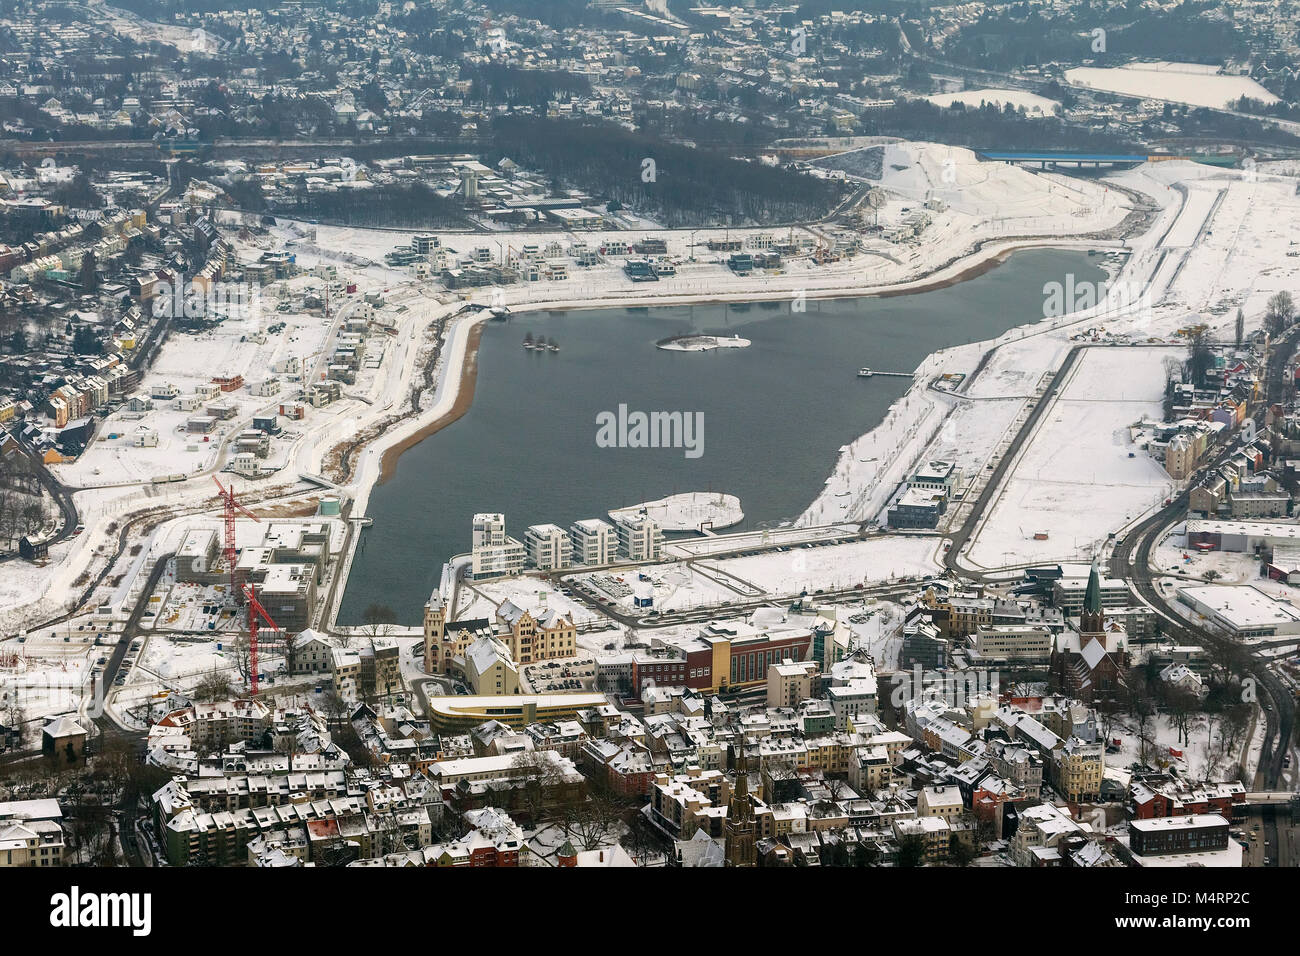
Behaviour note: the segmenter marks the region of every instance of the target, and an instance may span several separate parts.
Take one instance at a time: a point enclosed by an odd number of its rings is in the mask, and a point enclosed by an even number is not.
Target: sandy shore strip
[[[602,298],[508,303],[512,313],[525,312],[740,302],[790,298],[795,291],[812,298],[864,298],[903,295],[945,288],[988,272],[1019,251],[1044,248],[1075,249],[1115,248],[1124,245],[1116,240],[1038,239],[987,242],[965,255],[938,267],[925,277],[884,285],[845,285],[821,289],[786,289],[734,292],[612,296]],[[477,357],[483,322],[490,320],[486,292],[468,299],[469,303],[485,306],[483,311],[451,320],[442,352],[434,405],[366,445],[351,488],[354,495],[353,516],[363,515],[372,488],[392,478],[403,453],[464,415],[471,405],[477,377]],[[460,375],[449,374],[453,366],[460,369]],[[775,277],[789,281],[794,277]]]
[[[463,416],[471,406],[476,386],[478,353],[483,327],[482,322],[475,322],[469,330],[460,376],[451,406],[445,413],[384,449],[381,456],[379,474],[376,484],[381,485],[387,482],[395,472],[400,457],[404,452]]]

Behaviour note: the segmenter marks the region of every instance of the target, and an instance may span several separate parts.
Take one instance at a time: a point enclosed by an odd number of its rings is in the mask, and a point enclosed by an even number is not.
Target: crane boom
[[[258,644],[259,620],[264,621],[267,627],[278,632],[279,628],[256,597],[255,586],[250,584],[244,587],[244,595],[247,601],[250,651],[250,694],[255,697],[258,692]]]
[[[236,500],[232,482],[229,488],[223,487],[214,474],[213,479],[219,490],[219,495],[223,503],[224,531],[224,553],[230,577],[230,591],[231,599],[237,602],[240,590],[236,569],[236,553],[235,521],[237,512],[260,523],[260,519]]]

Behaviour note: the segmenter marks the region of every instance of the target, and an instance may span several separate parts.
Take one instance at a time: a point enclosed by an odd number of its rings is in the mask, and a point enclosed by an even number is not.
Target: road
[[[985,580],[989,575],[964,568],[958,561],[961,552],[968,543],[1001,487],[1003,481],[1014,464],[1022,447],[1034,434],[1039,421],[1053,401],[1062,383],[1068,380],[1069,375],[1085,346],[1076,344],[1069,352],[1044,392],[1037,400],[1017,434],[1002,455],[961,527],[948,535],[952,545],[944,554],[943,563],[948,570],[963,577]]]
[[[1115,543],[1110,560],[1110,576],[1128,579],[1138,595],[1161,616],[1161,631],[1179,642],[1209,646],[1241,646],[1238,642],[1213,632],[1183,617],[1157,587],[1151,564],[1151,552],[1162,541],[1166,528],[1185,518],[1189,494],[1183,491],[1157,512],[1140,523]],[[1269,660],[1252,652],[1247,658],[1247,669],[1261,691],[1265,722],[1265,736],[1256,788],[1269,790],[1277,789],[1283,762],[1291,747],[1295,713],[1294,696],[1271,669]],[[1300,326],[1296,326],[1272,348],[1265,377],[1267,402],[1253,414],[1258,423],[1269,404],[1283,401],[1287,394],[1286,377],[1289,361],[1300,341]],[[1235,441],[1226,447],[1187,483],[1193,487],[1201,477],[1221,465],[1236,449]],[[1276,842],[1277,830],[1271,814],[1265,814],[1265,828]]]

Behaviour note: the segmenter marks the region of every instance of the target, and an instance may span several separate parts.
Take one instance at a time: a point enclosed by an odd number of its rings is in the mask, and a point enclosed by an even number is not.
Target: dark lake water
[[[813,501],[833,468],[840,448],[876,425],[910,384],[910,378],[857,378],[857,368],[911,372],[931,351],[988,338],[1043,316],[1044,284],[1073,273],[1076,282],[1105,280],[1099,259],[1074,251],[1031,250],[1017,253],[997,268],[954,286],[905,296],[807,301],[804,313],[792,312],[788,302],[529,313],[484,327],[474,401],[466,416],[404,453],[391,480],[372,491],[367,512],[375,522],[363,535],[340,610],[340,624],[359,624],[363,609],[373,601],[391,605],[401,623],[415,625],[447,559],[469,549],[473,513],[503,511],[509,534],[521,540],[528,525],[551,522],[566,528],[574,520],[678,492],[717,491],[738,495],[747,518],[735,531],[793,520]],[[681,448],[597,447],[597,416],[624,403],[630,411],[703,413],[703,454],[689,459]],[[687,353],[657,349],[657,340],[693,332],[739,335],[753,342],[749,348]],[[559,353],[525,351],[520,345],[528,334],[555,339]]]

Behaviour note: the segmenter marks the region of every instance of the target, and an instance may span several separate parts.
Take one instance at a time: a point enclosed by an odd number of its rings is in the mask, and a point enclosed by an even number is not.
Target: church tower
[[[753,800],[749,792],[747,777],[747,759],[744,752],[744,740],[742,731],[738,745],[736,783],[729,802],[725,827],[725,861],[727,867],[756,867],[755,821]]]
[[[438,673],[443,670],[442,649],[445,635],[446,613],[440,592],[436,588],[424,608],[424,669],[426,673]]]
[[[1103,634],[1105,617],[1102,605],[1100,579],[1098,565],[1094,560],[1089,576],[1080,617],[1080,635]]]

